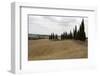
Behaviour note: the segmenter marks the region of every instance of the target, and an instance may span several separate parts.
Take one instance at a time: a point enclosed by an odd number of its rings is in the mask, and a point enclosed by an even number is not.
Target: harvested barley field
[[[87,58],[88,56],[88,50],[87,45],[88,47],[86,40],[85,42],[77,40],[59,40],[57,41],[45,39],[41,39],[37,40],[28,40],[28,60],[43,60],[58,59],[72,59],[83,58]]]

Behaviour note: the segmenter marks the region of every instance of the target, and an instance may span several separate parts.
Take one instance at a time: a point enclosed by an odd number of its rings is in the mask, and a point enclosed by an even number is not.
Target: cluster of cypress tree
[[[84,29],[84,19],[82,19],[82,21],[80,25],[79,30],[77,32],[77,27],[75,25],[74,34],[73,35],[74,39],[84,41],[86,40],[86,35]]]
[[[84,41],[86,40],[86,35],[84,29],[84,19],[82,19],[82,21],[80,25],[79,30],[77,30],[77,26],[75,26],[74,30],[73,28],[73,33],[70,31],[69,35],[67,32],[63,32],[61,35],[61,40],[70,39],[72,39]],[[53,33],[49,36],[49,39],[54,40],[58,40],[58,35]]]
[[[73,37],[73,35],[71,31],[70,31],[69,35],[67,32],[63,32],[61,35],[61,40],[70,39],[74,38]]]
[[[50,35],[49,34],[49,39],[52,40],[58,40],[58,35],[53,33]]]

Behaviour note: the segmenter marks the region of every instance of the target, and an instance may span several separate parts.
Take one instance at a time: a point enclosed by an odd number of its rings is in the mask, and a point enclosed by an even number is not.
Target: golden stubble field
[[[88,47],[87,42],[84,42],[76,40],[66,40],[60,41],[62,40],[58,41],[54,41],[46,39],[41,39],[37,40],[28,40],[28,60],[42,60],[57,59],[72,59],[83,58],[87,58],[88,56],[88,50],[87,45]]]

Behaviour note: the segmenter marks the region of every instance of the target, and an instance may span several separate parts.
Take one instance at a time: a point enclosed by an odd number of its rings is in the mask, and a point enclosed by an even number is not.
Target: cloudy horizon
[[[71,29],[71,32],[73,32],[73,30],[75,27],[76,25],[78,30],[79,29],[81,22],[83,18],[84,17],[66,17],[52,16],[38,16],[30,15],[29,18],[29,23],[28,21],[29,25],[28,23],[29,30],[28,28],[29,32],[27,33],[32,34],[37,34],[50,35],[52,33],[54,33],[60,35],[62,34],[60,33],[67,32],[69,33]],[[84,18],[85,30],[86,36],[88,36],[88,18]]]

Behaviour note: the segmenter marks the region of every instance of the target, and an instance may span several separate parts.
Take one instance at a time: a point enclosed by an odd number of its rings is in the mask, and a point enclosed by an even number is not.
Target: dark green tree
[[[86,40],[86,36],[84,28],[84,20],[83,18],[79,28],[78,33],[78,39],[82,41],[85,41]]]
[[[67,39],[67,32],[63,32],[61,35],[61,40],[63,40]]]
[[[64,37],[64,41],[66,39],[66,35],[64,31],[63,35]]]
[[[67,32],[65,32],[65,39],[67,39]]]
[[[57,41],[58,39],[58,35],[56,33],[55,38]]]
[[[75,28],[73,32],[73,38],[76,39],[77,39],[77,26],[75,26]]]
[[[52,33],[52,41],[54,38],[54,33]]]
[[[72,36],[72,34],[71,30],[69,35],[70,39],[74,38]]]
[[[61,40],[65,39],[64,38],[64,35],[62,33],[61,35]]]
[[[52,32],[51,35],[50,39],[52,40],[53,39],[52,36]]]
[[[51,35],[49,35],[49,41],[51,39]]]

